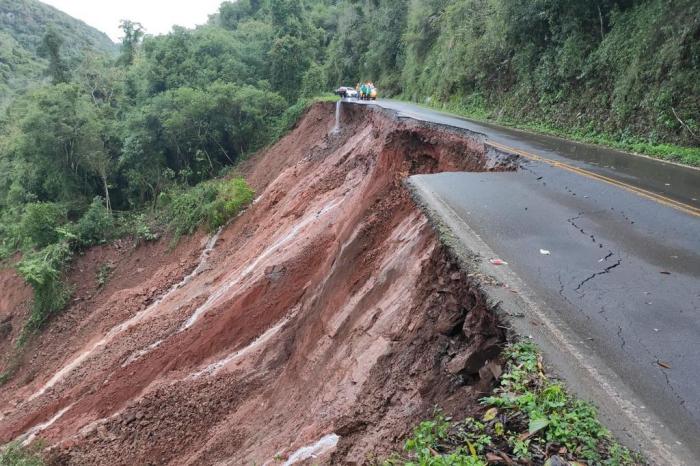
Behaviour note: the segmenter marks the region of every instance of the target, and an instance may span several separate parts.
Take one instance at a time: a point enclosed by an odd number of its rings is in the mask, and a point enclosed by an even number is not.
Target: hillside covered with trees
[[[29,81],[41,84],[12,100],[0,121],[0,257],[13,257],[16,251],[24,252],[18,268],[38,293],[37,326],[63,305],[69,292],[60,286],[61,271],[74,251],[126,233],[152,238],[158,221],[179,233],[190,231],[202,221],[216,227],[252,196],[242,184],[207,182],[285,131],[305,107],[307,99],[342,85],[373,79],[383,94],[444,106],[469,114],[613,141],[697,164],[700,138],[700,6],[692,0],[515,0],[243,0],[223,3],[207,24],[194,30],[176,28],[169,34],[152,38],[136,23],[124,21],[121,51],[113,56],[107,37],[33,0],[0,0],[2,92],[26,88]]]
[[[3,108],[14,93],[45,81],[47,77],[43,71],[46,67],[48,51],[43,43],[44,34],[49,28],[54,30],[63,42],[62,51],[67,62],[72,66],[77,66],[86,56],[94,54],[116,55],[117,47],[105,34],[58,10],[37,0],[0,0],[0,108]]]

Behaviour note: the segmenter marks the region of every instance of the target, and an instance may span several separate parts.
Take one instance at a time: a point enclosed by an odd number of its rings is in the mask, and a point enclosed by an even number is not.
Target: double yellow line
[[[516,154],[522,157],[544,163],[592,179],[604,182],[615,186],[645,198],[688,214],[700,217],[700,208],[695,207],[659,194],[654,193],[625,183],[572,165],[562,162],[545,158],[534,154],[494,142],[489,141],[485,144],[505,152]]]

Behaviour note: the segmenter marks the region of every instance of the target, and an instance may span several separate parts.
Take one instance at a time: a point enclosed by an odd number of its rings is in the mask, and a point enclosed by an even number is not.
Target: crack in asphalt
[[[659,368],[665,379],[666,383],[666,384],[673,395],[680,401],[680,405],[685,405],[686,401],[676,390],[671,383],[667,372],[664,368],[660,367]],[[658,360],[657,358],[656,363],[658,365],[659,358]]]
[[[584,213],[585,212],[579,212],[577,216],[567,219],[567,222],[571,224],[574,228],[578,229],[582,234],[586,234],[586,232],[579,226],[575,223],[575,221],[583,217]]]
[[[590,234],[577,224],[575,221],[583,217],[586,212],[579,212],[577,216],[567,219],[568,224],[569,223],[581,233],[585,235],[589,236],[593,243],[599,244],[599,248],[603,248],[603,243],[598,242],[594,234]]]
[[[601,275],[607,274],[613,269],[621,265],[622,261],[620,258],[615,263],[603,269],[602,271],[593,273],[578,284],[574,291],[579,292],[580,289],[588,282]]]
[[[618,325],[618,328],[617,335],[621,342],[621,348],[623,351],[626,344],[626,342],[623,336],[622,337],[622,332],[623,330],[621,325]]]
[[[596,277],[610,273],[614,269],[622,264],[622,258],[607,266],[601,271],[592,274],[580,282],[574,290],[583,298],[586,292],[580,292],[581,288]],[[598,244],[601,249],[605,246],[601,243],[596,240],[595,235],[589,233],[576,222],[584,216],[585,212],[579,212],[578,215],[567,219],[568,223],[582,234],[588,236],[593,242]],[[672,384],[667,370],[660,366],[658,368],[665,379],[668,389],[676,399],[678,399],[681,405],[685,404],[685,401]],[[583,309],[573,304],[565,295],[565,286],[562,280],[561,273],[558,273],[558,281],[560,286],[559,291],[559,295],[567,302],[583,313]],[[620,349],[624,351],[627,344],[623,331],[622,325],[619,325],[616,334],[620,344]],[[604,320],[610,322],[607,313],[607,309],[605,305],[601,305],[599,314]],[[608,253],[598,262],[608,262],[616,253],[609,249]],[[654,355],[640,339],[637,343],[650,355]],[[698,306],[694,302],[690,304],[697,310]],[[655,356],[655,365],[661,360]]]

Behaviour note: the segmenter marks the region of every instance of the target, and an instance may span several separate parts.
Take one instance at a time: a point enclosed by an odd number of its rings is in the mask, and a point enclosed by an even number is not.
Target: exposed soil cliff
[[[49,460],[57,464],[276,464],[276,459],[302,460],[312,454],[325,463],[366,463],[398,447],[411,426],[438,405],[454,413],[473,413],[479,393],[489,385],[478,374],[486,361],[497,356],[503,334],[480,292],[447,254],[423,214],[415,207],[401,181],[410,174],[442,171],[504,169],[501,163],[488,157],[479,139],[393,118],[391,114],[360,105],[343,108],[341,133],[329,134],[334,122],[332,106],[319,104],[312,108],[289,135],[245,164],[242,170],[259,195],[255,203],[212,238],[197,237],[181,243],[174,252],[159,244],[136,248],[108,246],[82,257],[70,275],[79,286],[107,260],[114,264],[111,281],[101,290],[78,286],[78,299],[35,340],[12,380],[0,389],[0,442],[43,438]],[[1,287],[21,290],[1,302],[0,319],[27,300],[27,293],[3,271]]]

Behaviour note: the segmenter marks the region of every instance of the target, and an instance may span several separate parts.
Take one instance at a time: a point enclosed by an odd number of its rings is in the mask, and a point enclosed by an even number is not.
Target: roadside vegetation
[[[511,345],[505,352],[505,370],[492,394],[482,399],[484,410],[480,417],[456,421],[437,411],[434,418],[420,423],[405,444],[404,452],[385,461],[385,466],[397,465],[454,466],[486,466],[490,464],[525,464],[555,466],[609,465],[613,466],[645,464],[642,458],[619,444],[598,420],[595,407],[568,394],[560,382],[549,377],[544,372],[540,355],[533,343],[522,342]]]
[[[600,133],[595,130],[590,130],[571,128],[544,121],[512,118],[484,108],[466,107],[461,104],[445,103],[429,101],[427,106],[436,109],[463,116],[478,121],[494,123],[514,128],[563,138],[579,142],[604,146],[686,165],[700,167],[700,147],[687,147],[674,144],[650,142],[640,136],[625,136],[621,138],[607,133]]]

